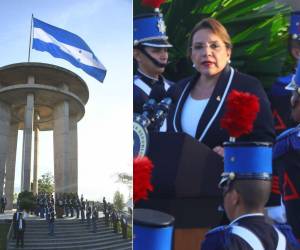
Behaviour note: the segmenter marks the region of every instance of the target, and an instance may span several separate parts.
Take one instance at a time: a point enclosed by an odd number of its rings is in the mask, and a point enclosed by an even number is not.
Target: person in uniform
[[[92,219],[93,228],[93,232],[96,233],[97,229],[97,228],[98,212],[96,206],[93,206]]]
[[[19,214],[16,226],[16,247],[19,247],[19,243],[21,240],[21,247],[24,247],[24,233],[26,229],[26,222],[23,218],[23,214],[21,213],[19,213]]]
[[[300,60],[298,66],[294,80],[290,84],[285,87],[289,90],[292,90],[291,103],[291,115],[294,121],[298,123],[298,126],[289,129],[279,135],[276,139],[273,152],[273,166],[278,170],[280,191],[286,212],[287,223],[292,227],[293,232],[300,243],[300,168]]]
[[[285,130],[296,126],[300,121],[291,116],[291,112],[295,112],[296,108],[293,108],[290,101],[293,93],[298,88],[295,85],[295,72],[288,75],[279,77],[272,86],[269,96],[271,103],[275,126],[275,131],[278,136],[276,140],[278,141],[275,146],[276,150],[274,155],[273,174],[272,189],[270,198],[267,205],[268,216],[278,223],[282,224],[288,222],[292,227],[299,241],[300,237],[300,218],[297,224],[297,216],[291,219],[291,214],[287,215],[286,212],[286,206],[290,206],[284,201],[290,197],[283,192],[289,193],[290,187],[288,183],[286,187],[287,176],[283,177],[285,173],[284,169],[290,172],[289,175],[293,176],[294,180],[298,179],[295,171],[298,167],[289,167],[283,168],[282,162],[278,164],[278,158],[282,159],[281,155],[288,154],[288,150],[296,150],[294,147],[295,143],[291,143],[292,147],[288,147],[285,149],[280,148],[289,141],[292,135],[287,135],[292,131],[288,130],[284,132]],[[288,1],[294,11],[291,13],[290,22],[288,44],[288,50],[291,56],[294,60],[299,62],[300,56],[300,31],[299,27],[300,21],[300,6],[298,1]],[[295,164],[295,160],[294,163],[289,162],[290,166]],[[292,142],[296,142],[293,138]],[[289,208],[289,213],[292,211]],[[297,134],[295,131],[294,136]],[[294,183],[298,183],[295,180]]]
[[[48,228],[49,232],[47,233],[51,236],[54,236],[54,229],[55,215],[53,207],[50,207],[49,210],[49,215]]]
[[[229,225],[216,228],[208,232],[205,239],[202,244],[201,250],[220,250],[224,249],[237,250],[252,250],[277,249],[288,250],[297,249],[290,241],[264,214],[264,206],[268,200],[271,188],[272,170],[272,144],[263,142],[238,142],[236,143],[226,143],[224,149],[224,171],[219,185],[222,189],[223,195],[223,205],[228,218],[231,222]]]
[[[271,102],[272,110],[275,126],[276,134],[279,134],[288,128],[294,127],[295,123],[291,117],[291,108],[290,104],[291,92],[286,87],[292,80],[295,75],[295,71],[285,76],[281,76],[276,79],[272,86],[269,96]],[[300,57],[300,30],[299,26],[300,20],[300,11],[296,11],[291,13],[290,20],[289,32],[288,43],[288,51],[295,63],[294,67],[296,70],[296,64]]]
[[[86,205],[84,200],[82,197],[81,202],[80,210],[81,218],[81,222],[84,222],[85,220],[85,213]]]
[[[91,218],[92,212],[91,207],[89,202],[87,202],[86,209],[86,215],[87,225],[89,229],[90,227],[91,222]]]
[[[167,123],[169,132],[185,132],[199,141],[205,144],[223,157],[223,149],[222,144],[230,138],[226,130],[220,129],[220,120],[224,113],[227,97],[232,90],[248,92],[257,96],[260,104],[260,110],[255,121],[253,131],[249,135],[241,136],[238,140],[245,141],[273,141],[275,138],[272,115],[269,101],[265,92],[260,82],[253,77],[239,72],[229,65],[232,51],[232,45],[230,37],[226,29],[220,22],[213,18],[205,18],[195,25],[190,35],[188,42],[188,55],[194,65],[196,72],[194,76],[182,80],[175,84],[169,89],[168,94],[174,102],[169,113]]]
[[[13,239],[16,239],[17,229],[17,223],[19,219],[19,214],[21,213],[19,209],[17,209],[17,210],[13,215],[13,230],[14,232]]]
[[[173,46],[168,42],[168,38],[166,35],[166,27],[161,13],[158,10],[154,13],[146,14],[134,17],[133,22],[134,29],[133,40],[134,45],[133,52],[134,61],[137,65],[137,69],[133,79],[133,109],[134,113],[143,113],[143,106],[148,99],[152,98],[157,102],[159,102],[166,97],[166,93],[172,83],[164,78],[162,75],[168,63],[168,48]]]

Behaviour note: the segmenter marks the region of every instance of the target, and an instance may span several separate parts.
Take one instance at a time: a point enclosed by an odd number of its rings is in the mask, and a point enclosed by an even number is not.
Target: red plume
[[[143,0],[142,3],[143,5],[152,7],[153,8],[159,8],[161,4],[165,2],[165,0]]]
[[[259,103],[258,96],[254,95],[247,92],[241,92],[234,90],[232,90],[227,99],[226,104],[225,113],[221,121],[221,127],[227,130],[230,136],[236,138],[244,134],[247,134],[251,132],[253,128],[253,124],[256,118],[260,108]]]
[[[134,159],[133,164],[133,198],[135,203],[141,199],[148,199],[148,191],[153,191],[153,187],[151,184],[151,178],[153,166],[153,163],[146,157],[138,157]]]

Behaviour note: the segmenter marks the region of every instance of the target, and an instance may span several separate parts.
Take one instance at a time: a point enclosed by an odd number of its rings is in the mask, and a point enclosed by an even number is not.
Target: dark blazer
[[[251,250],[255,249],[255,246],[251,246],[244,240],[238,236],[232,233],[230,224],[229,226],[223,226],[212,230],[208,232],[205,239],[202,243],[201,250]],[[234,224],[240,226],[249,230],[259,239],[264,249],[269,250],[275,250],[277,246],[279,238],[279,234],[275,230],[274,226],[267,222],[265,216],[251,216],[238,219]],[[299,249],[296,247],[291,245],[290,241],[285,236],[286,240],[286,248],[283,250],[290,250]]]
[[[256,95],[259,99],[260,105],[260,110],[255,121],[253,131],[248,135],[242,136],[236,140],[239,141],[264,141],[273,142],[275,135],[271,110],[269,101],[265,92],[260,82],[255,78],[239,72],[227,65],[221,74],[215,88],[203,113],[199,121],[195,138],[201,142],[207,145],[211,148],[222,145],[222,143],[229,140],[229,135],[224,129],[220,128],[220,120],[224,113],[226,99],[230,91],[234,89],[238,91],[249,92]],[[182,132],[181,119],[182,110],[185,102],[200,75],[196,75],[182,80],[170,88],[167,95],[172,98],[173,102],[168,118],[168,132]]]
[[[16,225],[16,229],[17,231],[21,231],[25,232],[26,228],[26,222],[22,217],[22,230],[19,230],[20,222],[20,218],[17,222]]]

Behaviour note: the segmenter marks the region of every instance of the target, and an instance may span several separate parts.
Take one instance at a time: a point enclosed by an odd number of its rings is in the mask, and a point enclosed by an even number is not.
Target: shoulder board
[[[276,142],[288,137],[299,131],[299,128],[297,127],[293,128],[291,128],[286,130],[280,134],[276,137]]]
[[[206,236],[209,236],[210,235],[219,233],[227,231],[225,230],[228,229],[228,226],[219,226],[217,227],[212,229],[206,233]]]
[[[300,132],[300,126],[293,128],[287,130],[282,133],[276,138],[276,142],[273,148],[273,158],[277,158],[290,151],[297,150],[299,150],[300,148],[300,136],[299,132]]]
[[[271,95],[274,96],[281,96],[290,95],[290,91],[286,90],[285,87],[291,82],[292,78],[293,75],[291,74],[287,76],[278,77],[274,83],[273,84],[271,90]]]
[[[285,85],[289,84],[291,82],[293,75],[294,74],[292,74],[285,76],[281,76],[277,78],[277,82],[282,84]]]

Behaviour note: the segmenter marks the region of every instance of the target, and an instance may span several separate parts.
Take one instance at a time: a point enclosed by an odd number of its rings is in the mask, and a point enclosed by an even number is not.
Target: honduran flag
[[[78,36],[70,32],[51,25],[41,21],[33,17],[33,39],[32,48],[41,51],[46,51],[56,58],[61,58],[68,61],[75,66],[82,69],[85,72],[101,82],[103,82],[106,74],[106,70],[102,63],[98,59],[86,43]]]

